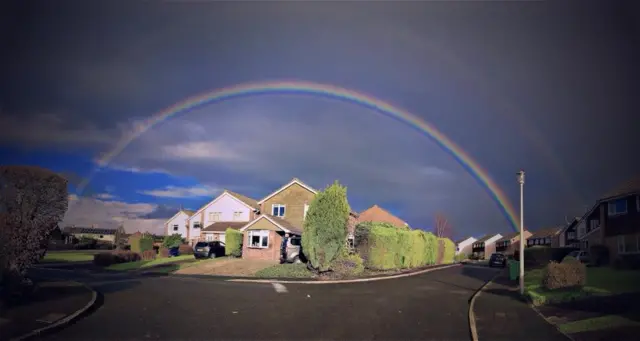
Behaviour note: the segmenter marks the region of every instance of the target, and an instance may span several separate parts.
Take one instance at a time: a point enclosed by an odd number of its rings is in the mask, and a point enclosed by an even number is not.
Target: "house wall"
[[[284,219],[285,219],[296,227],[302,228],[304,219],[304,210],[305,204],[310,204],[316,194],[295,183],[267,200],[260,205],[261,212],[267,214],[272,214],[272,204],[281,204],[286,205]]]
[[[637,201],[636,203],[637,197],[636,195],[623,198],[627,203],[627,213],[618,215],[610,216],[608,214],[608,204],[606,203],[602,205],[606,227],[604,237],[608,237],[620,235],[633,234],[640,230],[640,213],[638,212]]]
[[[261,219],[244,231],[243,250],[242,258],[262,260],[271,260],[278,261],[280,258],[280,246],[282,242],[282,237],[279,231],[282,231],[267,219]],[[267,248],[258,248],[250,247],[249,236],[248,230],[269,230],[269,242]]]
[[[176,233],[180,234],[183,238],[187,238],[187,222],[189,217],[185,212],[181,212],[165,223],[165,235],[171,235]],[[174,232],[173,225],[178,225],[178,230]]]
[[[496,246],[495,242],[503,237],[503,236],[499,234],[485,241],[485,245],[484,252],[485,258],[496,252]]]
[[[476,241],[478,241],[474,238],[470,238],[463,241],[457,245],[457,250],[455,254],[461,254],[470,255],[472,252],[472,244]]]
[[[210,220],[210,213],[220,212],[220,221],[233,221],[233,212],[242,212],[240,217],[236,221],[244,221],[249,222],[256,216],[252,208],[250,208],[242,202],[231,195],[225,192],[215,199],[201,210],[193,215],[189,221],[189,240],[204,240],[205,238],[201,230],[202,229],[215,222],[215,221]],[[194,229],[194,223],[201,222],[201,229]]]

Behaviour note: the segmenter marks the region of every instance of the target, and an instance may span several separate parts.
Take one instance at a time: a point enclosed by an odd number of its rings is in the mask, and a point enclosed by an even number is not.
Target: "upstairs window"
[[[619,200],[615,200],[608,203],[608,215],[611,216],[625,214],[627,213],[627,200],[625,199],[617,199]]]
[[[278,217],[284,217],[285,215],[286,206],[282,204],[273,204],[272,207],[272,215]]]
[[[211,222],[215,222],[220,221],[221,213],[222,212],[210,212],[209,215],[209,221]]]
[[[196,229],[200,229],[201,227],[201,223],[199,222],[194,222],[193,224],[193,228]]]
[[[173,226],[173,231],[178,231],[179,227],[179,226],[180,225],[176,224],[174,225]]]
[[[233,213],[233,220],[236,221],[241,220],[242,216],[242,212],[240,211],[238,211]]]

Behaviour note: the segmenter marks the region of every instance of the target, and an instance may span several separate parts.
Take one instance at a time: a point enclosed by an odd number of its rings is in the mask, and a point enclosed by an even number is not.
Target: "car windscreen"
[[[300,246],[301,244],[301,239],[299,238],[294,238],[290,239],[290,241],[291,245],[296,246]]]
[[[199,242],[194,246],[197,247],[207,247],[208,245],[208,243],[206,242]]]

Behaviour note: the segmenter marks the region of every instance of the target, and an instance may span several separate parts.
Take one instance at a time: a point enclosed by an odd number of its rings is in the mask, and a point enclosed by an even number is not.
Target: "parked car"
[[[198,242],[194,247],[194,254],[195,258],[214,258],[224,256],[225,252],[225,244],[219,241],[212,241],[208,242]]]
[[[571,257],[575,258],[582,263],[589,263],[590,259],[590,256],[588,252],[584,251],[580,251],[576,250],[577,251],[573,251],[566,256],[567,257],[571,256]]]
[[[281,263],[302,263],[301,257],[303,257],[301,243],[301,237],[297,236],[293,236],[288,239],[286,247],[286,258],[281,259]],[[285,252],[281,252],[281,254],[283,253]]]
[[[171,247],[173,248],[169,248],[169,257],[174,257],[179,256],[179,247]]]
[[[493,253],[490,257],[489,263],[489,267],[505,267],[506,265],[506,258],[504,254],[500,253]]]

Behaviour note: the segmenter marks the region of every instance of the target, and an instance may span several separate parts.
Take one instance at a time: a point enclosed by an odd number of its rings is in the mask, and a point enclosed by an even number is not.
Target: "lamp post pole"
[[[525,173],[522,169],[518,174],[518,181],[520,185],[520,235],[519,258],[519,280],[520,294],[523,295],[524,293],[524,231],[524,216],[523,218],[524,210],[523,200],[524,198],[523,194],[525,178]]]

